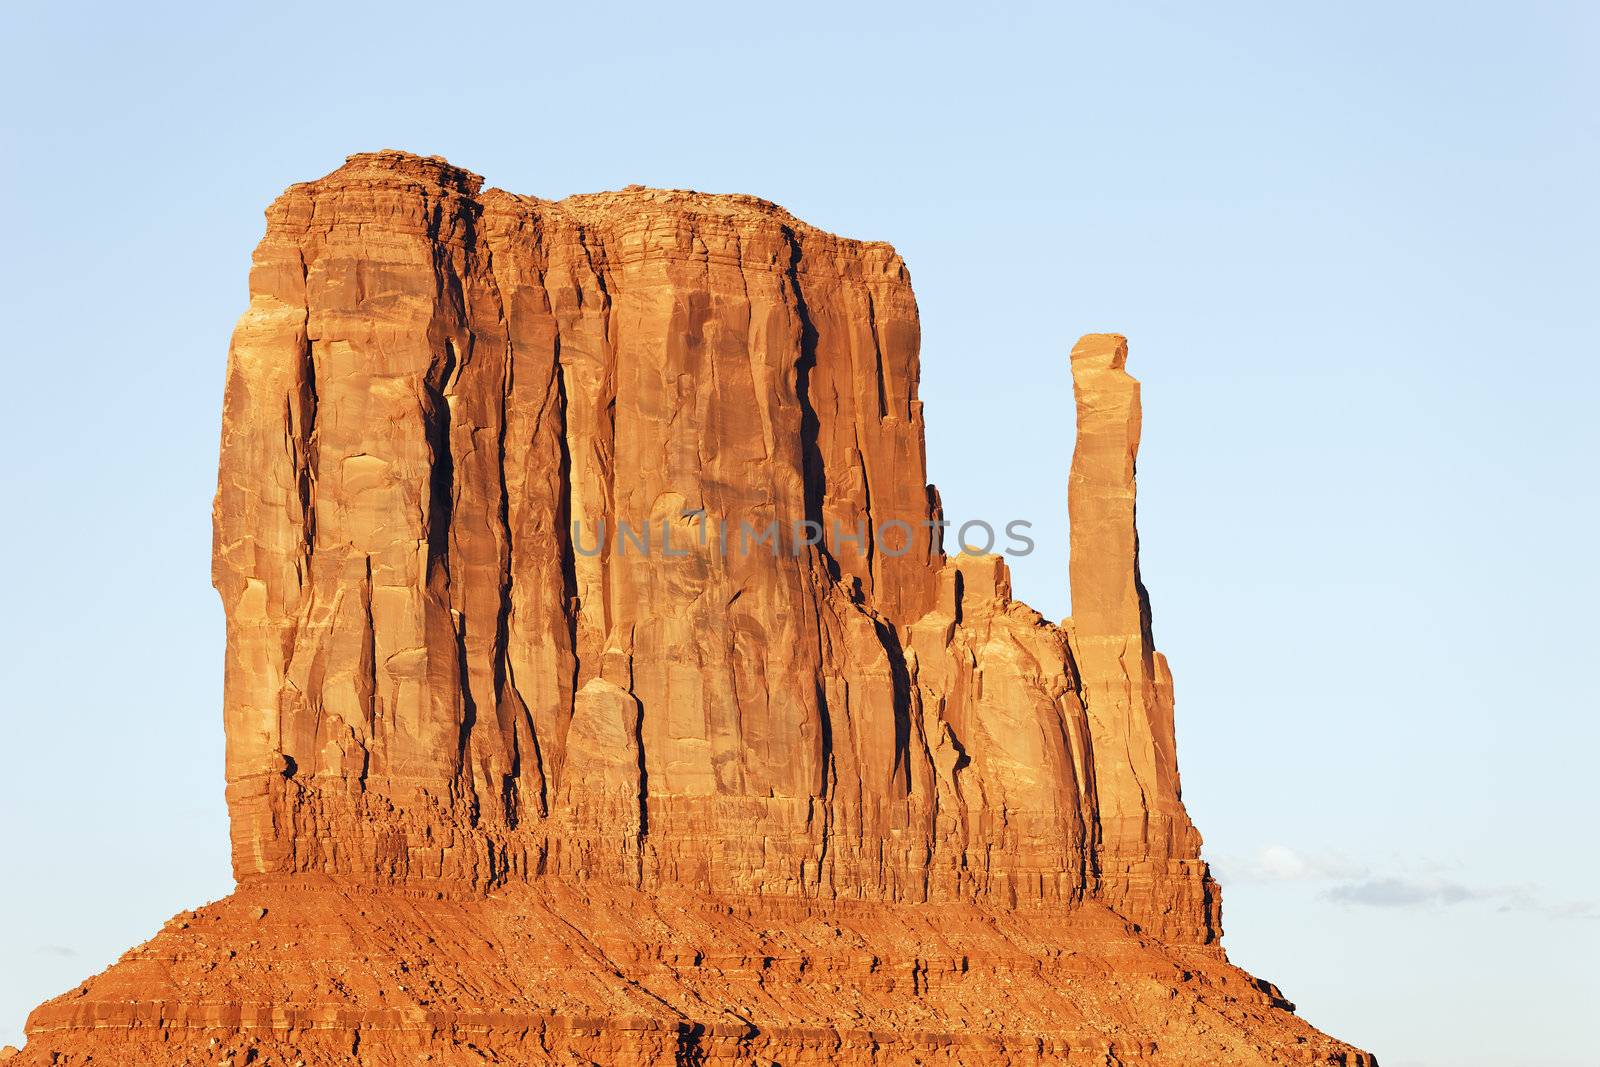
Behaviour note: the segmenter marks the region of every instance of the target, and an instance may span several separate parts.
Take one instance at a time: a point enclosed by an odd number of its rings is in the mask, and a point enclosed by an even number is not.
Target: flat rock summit
[[[917,303],[894,248],[830,236],[758,198],[639,188],[552,201],[503,192],[441,159],[388,151],[360,154],[323,179],[291,187],[270,208],[229,357],[215,516],[214,579],[227,613],[226,780],[236,892],[176,918],[109,969],[32,1012],[22,1065],[604,1064],[1164,1065],[1375,1064],[1300,1020],[1274,986],[1231,965],[1221,946],[1220,897],[1179,794],[1171,677],[1153,640],[1134,519],[1140,401],[1121,336],[1086,335],[1069,358],[1079,427],[1069,477],[1072,618],[1055,624],[1013,599],[1003,555],[948,552],[938,494],[926,478]]]

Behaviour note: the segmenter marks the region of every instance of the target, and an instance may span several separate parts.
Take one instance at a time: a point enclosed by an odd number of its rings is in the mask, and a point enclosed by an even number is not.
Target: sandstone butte
[[[1141,400],[1121,336],[1087,335],[1070,354],[1079,429],[1069,477],[1072,618],[1055,625],[1012,597],[1002,558],[946,555],[925,467],[917,310],[906,268],[891,246],[829,236],[760,199],[641,188],[549,201],[500,191],[442,160],[389,151],[357,155],[323,180],[293,186],[272,205],[229,356],[215,520],[214,579],[227,613],[226,781],[236,892],[178,917],[106,971],[33,1011],[16,1065],[611,1064],[1375,1064],[1300,1020],[1274,986],[1231,965],[1220,945],[1219,895],[1180,797],[1170,673],[1154,643],[1133,518]],[[758,528],[800,517],[867,537],[737,554],[702,535],[709,517]],[[675,555],[583,542],[604,524],[649,522],[675,539]]]

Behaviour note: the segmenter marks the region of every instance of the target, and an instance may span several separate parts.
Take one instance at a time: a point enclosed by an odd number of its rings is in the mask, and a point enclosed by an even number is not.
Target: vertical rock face
[[[1121,337],[1090,335],[1071,354],[1080,430],[1070,478],[1073,619],[1057,627],[1015,600],[1000,557],[944,556],[938,496],[925,477],[916,300],[893,248],[832,237],[755,198],[633,188],[551,202],[502,192],[440,159],[368,153],[273,203],[230,354],[215,521],[214,579],[227,612],[227,784],[238,895],[169,929],[83,990],[35,1012],[28,1053],[176,1056],[203,1036],[256,1055],[402,1062],[471,1045],[512,1062],[1048,1062],[1085,1050],[1100,1062],[1369,1061],[1292,1019],[1275,989],[1231,968],[1220,953],[1218,899],[1178,793],[1170,675],[1152,643],[1133,514],[1140,403]],[[1210,1005],[1220,1026],[1191,1028],[1198,1003]],[[1138,993],[1118,976],[1157,982]]]
[[[721,889],[898,897],[923,881],[917,854],[931,846],[932,780],[894,630],[930,605],[941,563],[924,474],[915,305],[901,260],[886,246],[839,241],[755,199],[634,190],[551,203],[479,189],[479,178],[432,159],[362,155],[324,181],[294,188],[272,207],[230,364],[217,521],[216,578],[229,618],[228,769],[236,870],[241,879],[306,870],[377,881],[436,881],[480,888],[541,872],[627,872]],[[637,833],[619,838],[609,811],[625,796],[637,810]],[[627,736],[632,759],[591,748]],[[886,526],[910,540],[885,551],[875,533]],[[853,540],[805,544],[834,526]]]

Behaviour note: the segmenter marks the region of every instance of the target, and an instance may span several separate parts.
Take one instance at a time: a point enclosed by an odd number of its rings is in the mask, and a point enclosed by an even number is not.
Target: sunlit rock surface
[[[1133,518],[1140,403],[1120,336],[1089,335],[1071,353],[1079,431],[1069,482],[1073,618],[1055,626],[1013,598],[1000,556],[945,556],[938,495],[926,479],[915,297],[892,247],[827,235],[761,199],[638,188],[551,201],[494,190],[440,158],[366,153],[273,203],[230,354],[215,521],[214,578],[227,612],[226,770],[237,893],[175,920],[105,973],[35,1011],[19,1063],[1222,1064],[1373,1062],[1299,1021],[1275,988],[1230,966],[1220,948],[1220,900],[1179,795],[1170,674],[1153,644]]]

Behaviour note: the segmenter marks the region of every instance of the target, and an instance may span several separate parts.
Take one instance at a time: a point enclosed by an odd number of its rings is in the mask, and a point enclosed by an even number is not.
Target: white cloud
[[[1229,881],[1257,883],[1292,882],[1310,882],[1363,876],[1366,870],[1340,857],[1307,855],[1284,845],[1274,844],[1263,847],[1252,857],[1242,860],[1224,858],[1216,864],[1220,878]]]

